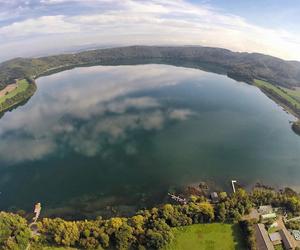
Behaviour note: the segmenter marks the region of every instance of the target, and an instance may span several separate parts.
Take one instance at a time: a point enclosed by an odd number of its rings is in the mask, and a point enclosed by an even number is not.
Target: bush
[[[39,225],[40,228],[40,232],[46,236],[46,239],[47,243],[52,244],[64,246],[75,246],[79,239],[79,231],[76,223],[75,222],[71,222],[65,221],[59,218],[55,219],[48,219],[46,218],[42,220],[42,221]]]
[[[27,224],[27,221],[23,218],[18,215],[9,213],[1,212],[0,213],[0,248],[3,249],[13,249],[11,250],[25,249],[29,243],[30,238],[31,234]]]
[[[253,225],[250,221],[246,220],[243,220],[239,222],[239,224],[244,235],[246,240],[247,245],[250,250],[255,250],[256,248],[256,242],[255,238]]]

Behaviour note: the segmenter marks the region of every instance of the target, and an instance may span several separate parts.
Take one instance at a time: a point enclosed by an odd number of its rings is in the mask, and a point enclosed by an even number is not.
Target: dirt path
[[[0,92],[0,98],[4,96],[8,93],[12,91],[17,88],[18,84],[17,86],[17,83],[13,83],[15,84],[11,84],[7,86],[2,90]]]

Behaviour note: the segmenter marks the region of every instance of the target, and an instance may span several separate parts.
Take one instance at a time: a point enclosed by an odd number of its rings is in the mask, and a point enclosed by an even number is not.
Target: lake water
[[[230,180],[236,179],[245,186],[251,185],[258,181],[277,186],[287,185],[298,188],[300,173],[300,137],[292,132],[289,122],[293,117],[287,114],[277,105],[255,87],[229,79],[225,76],[204,72],[200,70],[163,65],[151,64],[131,66],[99,66],[84,68],[77,68],[37,79],[38,91],[25,105],[5,114],[0,121],[0,209],[23,209],[30,211],[37,200],[42,203],[44,215],[61,215],[67,217],[92,217],[113,212],[129,213],[140,207],[149,206],[161,202],[168,192],[189,184],[204,181],[213,181],[217,187],[228,189]]]

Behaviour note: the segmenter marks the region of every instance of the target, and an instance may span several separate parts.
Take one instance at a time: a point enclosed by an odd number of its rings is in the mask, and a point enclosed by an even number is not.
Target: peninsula
[[[30,79],[22,79],[20,80],[15,80],[15,82],[6,86],[5,88],[0,91],[0,113],[13,108],[23,102],[30,98],[33,95],[36,90],[36,85],[34,81]]]

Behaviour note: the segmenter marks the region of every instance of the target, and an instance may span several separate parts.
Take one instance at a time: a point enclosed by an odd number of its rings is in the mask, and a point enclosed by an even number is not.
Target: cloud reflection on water
[[[37,160],[58,151],[61,143],[76,152],[86,156],[94,156],[102,152],[107,143],[111,144],[126,137],[133,130],[161,130],[167,121],[174,120],[183,121],[194,113],[187,109],[173,108],[164,108],[159,99],[149,96],[144,92],[157,88],[179,84],[203,74],[202,71],[177,68],[175,73],[170,75],[170,70],[167,66],[153,65],[149,67],[141,65],[132,67],[125,66],[109,67],[99,67],[81,68],[63,72],[50,76],[42,78],[37,81],[39,90],[28,104],[3,117],[0,126],[0,161],[7,165],[29,160]],[[129,154],[135,154],[138,150],[134,145],[127,145],[123,150]]]

